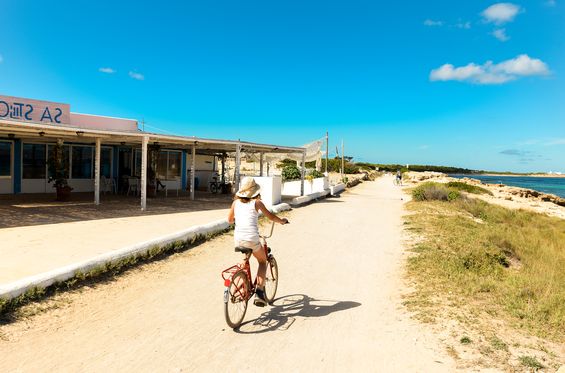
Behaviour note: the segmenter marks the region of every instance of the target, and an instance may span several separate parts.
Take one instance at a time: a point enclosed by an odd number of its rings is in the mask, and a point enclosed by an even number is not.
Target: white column
[[[100,203],[100,174],[101,144],[101,140],[100,138],[96,138],[95,155],[95,163],[94,178],[95,176],[94,185],[94,199],[95,205],[99,205]]]
[[[191,160],[191,165],[190,172],[191,176],[190,187],[190,196],[191,200],[195,200],[195,163],[196,149],[196,145],[192,145]]]
[[[264,155],[265,154],[261,152],[260,155],[260,175],[262,178],[263,174],[263,165],[264,163],[263,161]]]
[[[221,179],[222,189],[225,182],[225,159],[226,155],[224,154],[222,154],[221,161]],[[223,189],[222,190],[223,192]]]
[[[302,154],[302,159],[301,166],[302,164],[301,175],[301,196],[304,196],[304,191],[305,173],[305,154],[306,156],[305,150]]]
[[[234,184],[235,191],[239,190],[240,182],[240,172],[241,152],[241,145],[237,143],[236,148],[236,158],[235,171],[234,180],[235,186]]]
[[[141,161],[141,179],[140,186],[141,192],[140,190],[141,198],[141,211],[145,211],[147,207],[146,204],[147,194],[146,196],[147,184],[147,169],[148,145],[149,137],[145,135],[142,140]]]

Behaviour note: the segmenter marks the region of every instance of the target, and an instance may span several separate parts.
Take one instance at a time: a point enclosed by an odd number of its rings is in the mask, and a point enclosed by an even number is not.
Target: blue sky
[[[404,1],[400,2],[358,1],[189,1],[183,2],[95,1],[61,0],[54,2],[3,0],[0,28],[0,94],[70,103],[73,112],[145,119],[148,125],[173,133],[204,137],[236,139],[297,146],[330,133],[331,148],[344,139],[347,153],[360,161],[388,163],[435,164],[492,170],[533,171],[565,170],[565,0],[543,0],[500,3],[493,1]]]

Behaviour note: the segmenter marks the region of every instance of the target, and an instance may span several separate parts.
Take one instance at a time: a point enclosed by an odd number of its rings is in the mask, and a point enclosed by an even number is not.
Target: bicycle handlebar
[[[265,234],[265,236],[261,235],[260,237],[266,239],[271,237],[273,233],[275,224],[275,223],[273,220],[271,228],[270,233],[267,237]],[[287,224],[291,223],[287,220],[287,223],[285,224]]]

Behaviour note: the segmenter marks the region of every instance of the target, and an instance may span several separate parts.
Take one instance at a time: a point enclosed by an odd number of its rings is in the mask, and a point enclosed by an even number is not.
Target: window
[[[141,150],[137,149],[135,151],[135,171],[134,176],[139,177],[141,177],[141,165],[142,161],[141,156]]]
[[[64,145],[63,148],[63,160],[65,168],[65,177],[68,178],[69,176],[70,154],[70,146],[68,145]],[[53,156],[54,146],[52,145],[48,145],[48,163]],[[48,167],[48,177],[52,177],[53,176]]]
[[[132,176],[132,150],[129,148],[120,148],[118,151],[118,163],[119,161],[118,169],[118,173],[120,177]]]
[[[23,175],[22,175],[24,179],[45,179],[46,177],[47,154],[46,151],[47,146],[44,144],[24,144],[23,147]]]
[[[157,178],[164,180],[171,180],[176,177],[180,177],[181,173],[181,157],[182,153],[178,151],[160,151],[159,156],[157,168]]]
[[[11,154],[12,142],[0,142],[0,177],[11,177]]]
[[[180,152],[169,152],[168,173],[168,177],[169,179],[173,179],[176,177],[180,177],[181,175],[181,157],[182,153]]]
[[[112,177],[111,173],[112,167],[112,157],[113,153],[111,148],[101,148],[101,159],[100,172],[101,176],[105,176],[106,178],[110,178]]]
[[[157,178],[162,180],[166,180],[167,178],[167,172],[168,152],[166,151],[160,151],[159,154],[158,158],[157,171]]]
[[[72,146],[72,172],[71,177],[74,179],[93,179],[92,171],[93,173],[93,148],[89,146]]]

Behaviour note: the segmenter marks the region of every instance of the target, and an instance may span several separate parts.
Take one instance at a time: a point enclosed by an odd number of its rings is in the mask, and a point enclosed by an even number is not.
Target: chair
[[[181,188],[181,184],[182,182],[180,177],[173,177],[174,185],[172,189],[175,189],[176,191],[176,195],[178,198],[179,194],[179,189]]]
[[[131,191],[133,194],[138,195],[140,188],[140,182],[138,178],[133,177],[129,177],[127,178],[128,182],[128,189],[126,195],[129,195]]]
[[[104,196],[108,190],[111,193],[116,194],[117,192],[117,186],[114,179],[112,178],[106,178],[103,174],[101,177],[101,188],[104,194]]]

